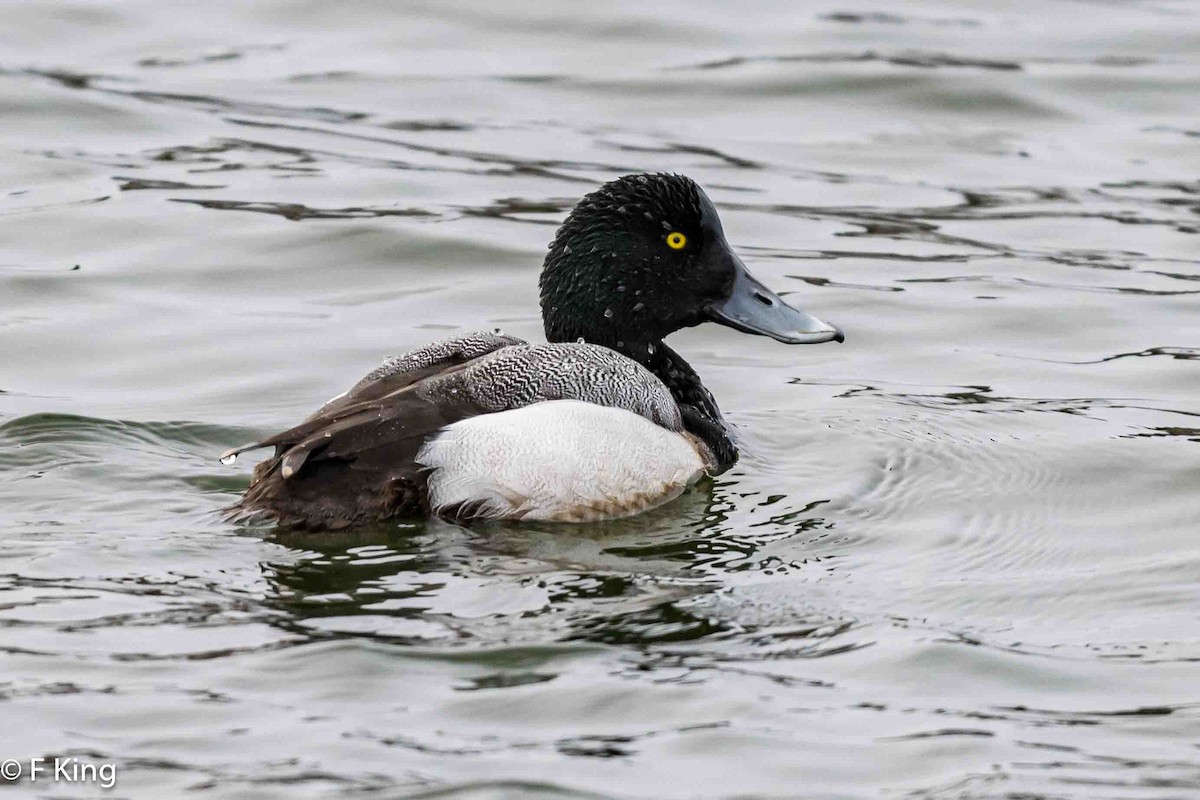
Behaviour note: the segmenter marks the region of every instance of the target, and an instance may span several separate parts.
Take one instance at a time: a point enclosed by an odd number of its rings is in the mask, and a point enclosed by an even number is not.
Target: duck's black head
[[[581,200],[558,231],[546,257],[540,283],[543,320],[548,341],[573,341],[580,338],[619,349],[636,358],[675,330],[710,321],[791,344],[843,341],[841,330],[790,306],[756,280],[726,242],[717,212],[704,192],[690,178],[667,174],[639,174],[613,180]]]

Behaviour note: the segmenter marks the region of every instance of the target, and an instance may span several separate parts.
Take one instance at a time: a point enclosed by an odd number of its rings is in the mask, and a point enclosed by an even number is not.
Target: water
[[[593,3],[585,6],[478,3],[7,3],[0,46],[0,758],[68,755],[117,766],[115,797],[762,798],[1176,798],[1200,796],[1200,181],[1200,6],[1189,1],[833,3]],[[643,518],[595,526],[456,526],[432,521],[300,539],[225,525],[215,513],[245,487],[254,458],[220,465],[222,451],[297,421],[393,353],[463,330],[496,328],[539,339],[535,277],[554,226],[580,195],[607,178],[632,170],[679,170],[708,187],[733,242],[760,279],[847,331],[847,344],[792,348],[710,326],[672,336],[742,431],[744,459],[732,473]],[[97,796],[98,787],[19,782],[6,796]]]

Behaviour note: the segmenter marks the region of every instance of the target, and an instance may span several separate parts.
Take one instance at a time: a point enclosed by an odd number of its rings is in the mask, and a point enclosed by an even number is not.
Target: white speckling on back
[[[705,472],[706,464],[692,437],[662,427],[631,411],[572,400],[540,402],[520,409],[473,417],[450,425],[423,446],[416,460],[431,471],[428,479],[429,501],[433,513],[460,511],[479,517],[568,521],[589,521],[630,515],[661,504],[679,495]]]

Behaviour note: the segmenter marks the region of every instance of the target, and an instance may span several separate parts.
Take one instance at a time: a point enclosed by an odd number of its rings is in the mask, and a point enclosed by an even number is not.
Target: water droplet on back
[[[586,342],[585,341],[584,337],[580,336],[577,340],[578,345],[579,344],[583,344]]]
[[[604,315],[606,319],[613,319],[614,314],[611,308],[605,308]]]

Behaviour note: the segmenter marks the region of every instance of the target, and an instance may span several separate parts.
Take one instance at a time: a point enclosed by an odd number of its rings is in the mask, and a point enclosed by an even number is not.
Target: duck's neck
[[[703,384],[698,374],[685,359],[661,341],[642,344],[624,345],[614,348],[646,367],[666,385],[679,405],[687,431],[701,438],[712,451],[720,471],[727,469],[737,462],[738,452],[719,408],[712,394]]]

